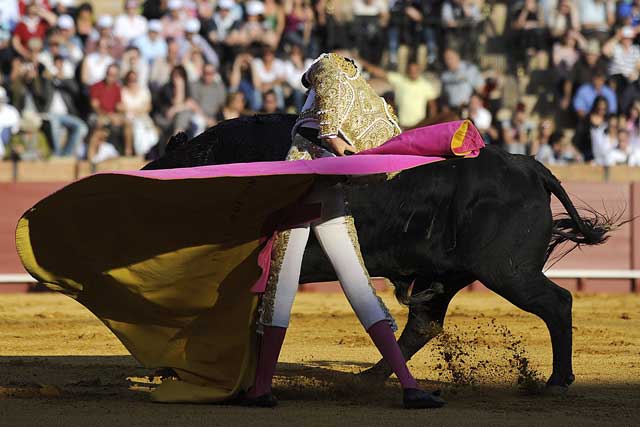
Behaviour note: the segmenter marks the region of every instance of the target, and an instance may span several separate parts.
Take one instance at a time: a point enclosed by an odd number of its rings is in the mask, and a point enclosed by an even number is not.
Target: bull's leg
[[[487,287],[505,298],[518,307],[539,317],[545,322],[550,334],[553,353],[553,371],[546,385],[553,390],[564,391],[574,380],[572,369],[572,300],[571,293],[557,285],[546,277],[542,272],[498,274],[494,273],[483,282]]]
[[[441,332],[449,303],[455,294],[468,283],[468,281],[463,284],[457,283],[453,286],[445,283],[445,293],[434,296],[430,301],[417,305],[411,305],[409,311],[407,323],[404,328],[398,341],[405,360],[409,360],[432,339]],[[391,375],[392,371],[390,366],[382,359],[377,364],[363,372],[362,375],[372,379],[383,381]]]

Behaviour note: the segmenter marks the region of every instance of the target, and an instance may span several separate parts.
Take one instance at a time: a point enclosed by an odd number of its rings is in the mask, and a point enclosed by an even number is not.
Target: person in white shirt
[[[482,136],[487,141],[489,132],[490,132],[492,121],[492,116],[489,110],[484,108],[482,98],[477,94],[473,94],[470,99],[468,108],[469,112],[469,117],[473,122]]]
[[[139,49],[141,55],[144,60],[151,65],[156,59],[166,57],[168,53],[168,48],[167,41],[160,35],[162,31],[162,23],[158,20],[150,20],[148,26],[148,33],[136,39],[132,44]]]
[[[120,15],[115,19],[115,23],[113,31],[114,35],[119,38],[124,45],[128,45],[133,40],[144,35],[147,31],[147,19],[138,13],[139,5],[138,0],[127,0],[125,4],[125,14]]]
[[[115,61],[110,52],[109,39],[103,38],[98,41],[96,51],[86,56],[82,66],[81,79],[85,85],[90,86],[104,79],[108,68]]]
[[[8,103],[7,93],[4,87],[0,86],[0,160],[4,157],[8,151],[6,147],[8,146],[12,135],[14,135],[18,133],[20,129],[20,114],[16,108]]]
[[[253,83],[255,89],[254,93],[256,98],[253,106],[259,111],[262,107],[262,98],[263,94],[271,90],[275,92],[278,98],[278,108],[284,108],[284,100],[282,84],[286,78],[286,71],[284,63],[279,59],[275,57],[275,52],[273,48],[269,46],[264,46],[261,57],[255,58],[251,62]]]
[[[613,116],[609,118],[608,123],[604,123],[600,126],[592,128],[591,133],[591,137],[594,160],[596,164],[603,166],[612,166],[621,161],[622,153],[617,150],[618,144],[618,121],[617,117]]]
[[[304,73],[312,64],[313,60],[309,58],[305,59],[301,45],[293,44],[289,56],[284,63],[284,69],[285,79],[287,84],[291,90],[291,100],[297,111],[300,111],[305,101],[305,96],[306,90],[301,80]]]

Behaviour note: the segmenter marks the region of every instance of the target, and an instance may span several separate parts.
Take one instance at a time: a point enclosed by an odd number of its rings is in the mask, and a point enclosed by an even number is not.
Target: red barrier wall
[[[24,273],[23,269],[15,250],[14,237],[15,226],[21,214],[42,198],[60,188],[65,183],[0,183],[0,273]],[[556,264],[553,268],[632,269],[640,269],[640,225],[625,224],[613,233],[605,245],[576,250]],[[607,212],[611,215],[624,211],[621,217],[623,221],[640,215],[640,184],[618,183],[563,183],[565,188],[576,206],[588,205],[601,212]],[[581,283],[584,290],[613,292],[628,291],[630,287],[630,280],[586,280]],[[579,288],[577,280],[557,280],[559,284],[573,290]],[[552,198],[552,208],[554,212],[565,212],[556,198]]]

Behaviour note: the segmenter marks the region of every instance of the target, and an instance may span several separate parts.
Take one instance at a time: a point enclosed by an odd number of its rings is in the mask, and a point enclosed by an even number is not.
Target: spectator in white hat
[[[124,52],[125,46],[119,39],[114,36],[113,29],[114,22],[111,15],[101,15],[98,19],[96,25],[97,31],[92,34],[86,45],[85,52],[88,53],[93,53],[96,49],[98,40],[103,39],[108,39],[110,46],[110,52],[114,59],[119,60]]]
[[[166,38],[171,37],[178,39],[182,38],[184,34],[184,27],[187,20],[188,16],[184,9],[184,5],[182,0],[168,0],[167,6],[169,13],[162,17],[163,31],[162,35]]]
[[[62,15],[58,17],[56,34],[58,42],[60,43],[60,53],[65,59],[69,61],[75,66],[81,61],[84,56],[82,41],[75,34],[75,23],[72,17],[68,15]]]
[[[150,20],[148,24],[148,33],[139,37],[133,41],[133,45],[138,48],[143,59],[150,64],[158,58],[165,57],[167,54],[167,43],[164,37],[161,36],[162,28],[162,23],[158,20]]]
[[[191,18],[186,21],[184,29],[185,31],[185,37],[181,40],[180,53],[181,57],[188,57],[191,51],[198,50],[201,52],[207,63],[219,66],[219,60],[218,56],[209,43],[199,34],[200,28],[200,23],[198,19],[194,18]]]
[[[17,134],[20,128],[20,115],[17,109],[9,103],[7,93],[4,87],[0,86],[0,159],[2,159],[8,151],[8,145],[12,136],[13,135]]]
[[[630,26],[626,26],[617,31],[613,37],[603,45],[602,50],[603,54],[610,59],[609,70],[608,74],[616,81],[616,92],[620,95],[624,90],[628,84],[638,78],[638,71],[640,64],[640,48],[633,43],[636,36],[636,30]]]
[[[139,4],[137,0],[126,0],[125,5],[125,13],[116,17],[114,28],[114,35],[120,39],[125,46],[131,41],[146,34],[147,32],[147,19],[139,13]]]
[[[242,14],[242,9],[232,0],[220,0],[218,3],[218,10],[213,16],[213,28],[208,33],[209,41],[215,45],[223,43],[232,31],[236,30],[240,27]]]
[[[275,32],[266,29],[263,24],[264,3],[257,1],[249,1],[245,4],[246,18],[246,22],[242,23],[239,29],[232,31],[226,40],[229,45],[236,46],[248,46],[254,43],[259,43],[268,45],[276,49],[279,40]]]

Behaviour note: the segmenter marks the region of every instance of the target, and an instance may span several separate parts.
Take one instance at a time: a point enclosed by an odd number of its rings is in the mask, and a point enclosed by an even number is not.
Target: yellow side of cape
[[[172,367],[178,372],[181,381],[166,381],[152,394],[155,400],[165,402],[212,402],[224,400],[252,384],[255,367],[255,315],[258,297],[249,290],[261,274],[257,259],[267,226],[278,214],[308,191],[314,180],[313,175],[303,175],[171,180],[157,180],[125,175],[103,174],[76,182],[43,200],[23,215],[16,229],[16,245],[22,261],[29,273],[50,288],[64,293],[80,302],[105,323],[137,360],[147,367]]]

